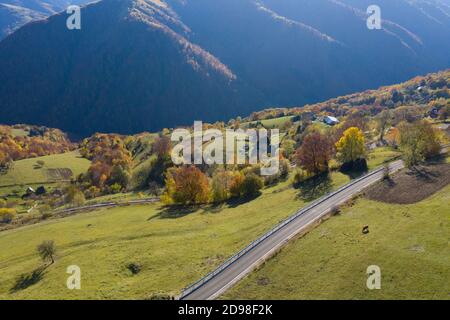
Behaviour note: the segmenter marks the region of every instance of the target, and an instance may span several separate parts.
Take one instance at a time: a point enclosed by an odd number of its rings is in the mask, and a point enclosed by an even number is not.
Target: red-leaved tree
[[[297,165],[301,167],[305,170],[310,174],[316,175],[328,171],[328,164],[332,157],[334,153],[334,149],[332,141],[329,137],[324,135],[319,132],[314,132],[309,134],[305,137],[301,146],[297,151],[296,154]]]

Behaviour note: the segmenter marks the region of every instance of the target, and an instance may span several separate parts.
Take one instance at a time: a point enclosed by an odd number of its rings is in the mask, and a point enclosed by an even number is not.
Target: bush
[[[297,169],[295,174],[294,176],[294,180],[293,182],[295,186],[299,185],[300,184],[309,178],[308,174],[303,170],[299,169]]]
[[[134,275],[138,274],[141,270],[141,266],[139,264],[135,263],[130,263],[127,265],[127,269]]]
[[[16,213],[15,209],[9,208],[0,208],[0,222],[3,223],[11,223],[15,217]]]
[[[98,187],[94,186],[90,186],[84,193],[86,198],[91,199],[96,198],[101,192],[101,191]]]
[[[66,194],[65,199],[66,203],[70,204],[74,206],[82,206],[85,202],[85,197],[83,193],[75,186],[71,185],[73,186],[69,186],[66,190]]]
[[[251,197],[255,196],[259,194],[264,185],[262,178],[261,178],[255,174],[252,173],[246,176],[245,176],[244,180],[242,184],[242,190],[241,192],[242,196],[247,197]]]
[[[383,168],[383,180],[389,180],[390,178],[390,168],[389,164],[385,164]]]
[[[341,210],[339,206],[333,206],[331,210],[331,215],[335,216],[336,215],[340,214]]]
[[[115,183],[109,187],[109,192],[112,194],[116,194],[121,192],[122,190],[122,185],[119,184],[119,183]]]

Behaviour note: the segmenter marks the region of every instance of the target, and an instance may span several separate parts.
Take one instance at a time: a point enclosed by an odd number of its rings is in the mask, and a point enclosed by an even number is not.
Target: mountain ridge
[[[162,128],[190,124],[195,120],[214,121],[227,119],[272,106],[297,106],[321,101],[353,92],[401,82],[418,75],[445,69],[450,66],[450,43],[444,41],[450,30],[450,15],[446,15],[446,0],[436,0],[432,11],[424,1],[417,1],[414,6],[405,0],[392,2],[380,0],[385,26],[381,31],[369,31],[364,20],[365,8],[371,1],[335,0],[211,0],[103,0],[82,7],[82,30],[66,30],[64,12],[22,27],[0,43],[0,98],[2,105],[0,116],[5,123],[33,123],[57,127],[76,134],[86,135],[97,131],[127,133],[158,130]],[[417,10],[418,3],[423,3],[424,8]],[[415,21],[404,19],[405,14]]]

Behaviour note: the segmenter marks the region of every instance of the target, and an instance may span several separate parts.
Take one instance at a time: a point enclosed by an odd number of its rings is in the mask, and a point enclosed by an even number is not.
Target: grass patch
[[[74,178],[81,173],[86,172],[90,165],[90,161],[81,157],[77,151],[67,153],[46,156],[15,161],[13,168],[9,170],[6,174],[0,175],[0,187],[19,185],[40,184],[57,181],[59,177],[66,177],[66,175],[62,169],[70,169]],[[37,165],[37,161],[44,161],[44,165],[41,167]]]
[[[401,156],[401,152],[390,147],[379,147],[381,148],[376,148],[370,151],[370,152],[367,159],[369,169],[374,169],[382,165],[387,162],[391,161]]]
[[[260,121],[263,126],[264,127],[268,129],[279,128],[294,118],[294,116],[285,116],[283,117],[275,118],[271,119],[261,120]],[[242,123],[243,128],[244,127],[248,127],[251,125],[256,125],[258,121],[251,121],[253,122],[248,122]]]
[[[447,187],[425,201],[412,205],[396,205],[361,199],[352,207],[343,209],[340,215],[331,218],[303,237],[291,243],[281,252],[223,296],[224,299],[450,299],[450,256],[448,252],[448,240],[450,236],[449,204],[450,198],[450,187]],[[381,290],[368,290],[366,286],[366,268],[371,265],[379,265],[382,275]],[[367,225],[371,231],[364,236],[361,229]]]
[[[167,294],[176,295],[186,286],[212,270],[229,257],[305,204],[298,196],[298,191],[290,187],[288,181],[263,191],[262,195],[253,201],[245,203],[233,203],[217,207],[211,206],[185,212],[181,210],[165,210],[159,204],[117,208],[92,212],[46,222],[0,233],[0,246],[9,248],[0,252],[0,299],[132,299],[146,298],[162,292]],[[34,271],[40,262],[35,247],[44,240],[54,240],[58,249],[56,262],[37,283],[22,290],[11,291],[20,276]],[[66,285],[66,268],[73,264],[78,265],[82,272],[82,290],[67,290]],[[336,172],[333,176],[333,189],[349,180],[346,176]],[[131,263],[139,265],[140,269],[138,273],[133,275],[127,267]]]
[[[12,136],[15,137],[24,137],[29,136],[29,131],[27,131],[23,129],[12,128],[11,131]]]
[[[312,185],[306,185],[294,190],[287,181],[273,187],[264,189],[262,195],[253,201],[245,203],[232,203],[221,206],[211,206],[194,210],[167,210],[159,204],[125,207],[96,211],[58,219],[54,219],[13,230],[0,232],[0,246],[9,249],[0,251],[0,299],[97,299],[116,298],[133,299],[146,298],[161,294],[176,295],[187,285],[197,280],[279,222],[292,214],[318,195],[311,196],[310,188],[331,191],[348,182],[350,177],[339,172],[332,172],[330,178]],[[37,278],[33,273],[40,264],[35,247],[44,240],[54,240],[58,250],[56,263]],[[73,264],[80,266],[82,273],[82,290],[67,290],[66,285],[66,268]],[[120,194],[95,199],[94,201],[127,200],[140,196],[135,194]],[[136,275],[129,269],[130,263],[140,267]],[[40,281],[28,281],[29,277]],[[23,281],[32,285],[22,285]]]

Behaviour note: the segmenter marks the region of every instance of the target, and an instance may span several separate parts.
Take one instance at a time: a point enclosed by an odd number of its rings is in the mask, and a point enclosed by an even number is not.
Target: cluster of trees
[[[293,108],[286,108],[268,109],[253,113],[244,121],[252,121],[269,119],[284,116],[298,116],[307,113],[313,113],[318,116],[325,115],[332,115],[338,117],[345,117],[357,110],[371,116],[374,116],[387,109],[392,110],[399,108],[404,108],[403,111],[407,110],[412,113],[419,113],[419,118],[432,109],[437,109],[438,113],[438,118],[444,120],[448,118],[450,103],[450,71],[445,71],[415,78],[402,84],[384,87],[377,90],[372,90],[340,97],[316,104]],[[402,122],[401,111],[396,121],[398,123]],[[417,114],[407,115],[407,117],[414,116],[418,121]]]
[[[75,183],[65,189],[65,202],[75,206],[83,205],[85,198],[93,198],[101,194],[119,192],[127,189],[152,191],[155,195],[159,194],[159,190],[165,187],[165,191],[162,197],[163,201],[168,204],[193,205],[209,203],[220,203],[233,198],[248,198],[257,196],[264,185],[271,185],[282,179],[287,178],[290,167],[288,160],[281,159],[280,172],[276,175],[263,178],[259,176],[260,167],[247,165],[233,166],[174,166],[170,156],[172,145],[167,133],[162,133],[158,136],[151,139],[150,148],[148,139],[144,136],[126,137],[115,135],[97,134],[83,141],[80,151],[83,156],[93,162],[85,175],[80,175]],[[141,159],[133,164],[133,155]]]
[[[128,139],[122,136],[111,134],[97,134],[83,141],[80,151],[82,156],[92,161],[92,163],[87,173],[79,176],[78,181],[81,186],[89,197],[94,197],[99,193],[116,193],[125,190],[129,183],[132,164],[132,157],[130,152],[127,148]]]
[[[171,160],[170,153],[172,148],[172,144],[169,137],[162,133],[157,137],[155,138],[151,145],[149,154],[147,155],[149,158],[144,160],[133,173],[132,178],[132,188],[137,190],[150,188],[152,193],[156,195],[158,193],[157,190],[163,186],[165,182],[165,171],[173,165]]]
[[[264,179],[255,173],[255,168],[249,167],[239,171],[232,171],[221,168],[215,171],[211,179],[196,166],[182,166],[175,168],[170,168],[166,175],[166,190],[162,198],[165,204],[196,205],[210,203],[221,203],[233,198],[251,198],[259,195],[260,191],[264,186]]]
[[[17,160],[54,154],[63,153],[75,149],[75,145],[69,141],[65,134],[63,134],[59,129],[49,129],[41,130],[33,129],[33,127],[28,128],[29,135],[24,135],[16,136],[12,134],[12,128],[8,126],[0,126],[0,168],[7,169],[12,165],[12,162]]]
[[[407,167],[412,167],[424,161],[440,154],[441,148],[441,141],[439,131],[431,126],[431,124],[423,120],[412,123],[403,122],[398,127],[400,138],[400,147],[403,153],[404,161]]]
[[[290,109],[284,108],[270,108],[262,111],[257,112],[253,112],[249,117],[248,120],[250,121],[254,121],[271,119],[276,118],[283,117],[289,114]]]
[[[439,98],[439,99],[431,101],[428,105],[428,114],[433,117],[437,118],[441,120],[446,120],[450,115],[450,98]]]
[[[297,166],[298,166],[307,173],[302,177],[303,179],[313,177],[328,172],[330,168],[330,161],[335,157],[340,161],[342,170],[361,169],[365,169],[367,165],[365,161],[366,151],[364,135],[361,129],[354,127],[350,127],[343,132],[341,137],[335,142],[334,134],[326,133],[322,133],[318,131],[313,131],[305,136],[301,145],[296,151],[295,157]]]

